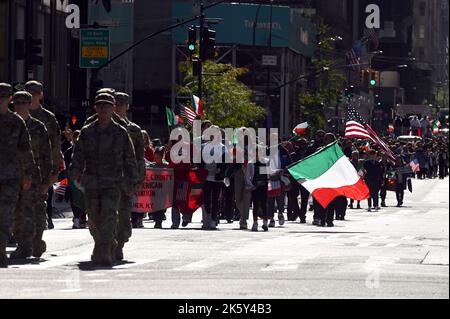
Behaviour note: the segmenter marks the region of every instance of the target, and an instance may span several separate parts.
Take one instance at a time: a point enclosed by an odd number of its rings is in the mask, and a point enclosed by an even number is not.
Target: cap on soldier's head
[[[113,105],[115,104],[115,100],[114,96],[108,93],[99,93],[95,98],[95,104],[104,103],[108,103],[112,105]]]
[[[43,87],[42,83],[32,80],[34,81],[28,81],[25,85],[25,90],[31,94],[35,94],[43,92]]]
[[[127,104],[129,104],[129,95],[125,93],[121,92],[116,92],[114,96],[115,96],[116,101],[121,102]]]
[[[10,97],[12,95],[13,91],[13,89],[11,85],[7,83],[0,83],[0,98],[5,97]]]
[[[19,91],[13,94],[13,101],[15,104],[24,103],[31,103],[32,99],[32,95],[29,92],[25,91]]]
[[[103,94],[101,93],[106,93],[110,94],[114,96],[115,92],[116,93],[115,89],[111,88],[101,88],[103,89],[99,89],[96,93],[96,95]]]

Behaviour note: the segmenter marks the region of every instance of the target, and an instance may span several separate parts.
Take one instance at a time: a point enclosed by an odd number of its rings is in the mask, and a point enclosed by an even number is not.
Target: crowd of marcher
[[[429,119],[425,119],[422,126],[413,117],[406,128],[406,122],[397,119],[395,131],[385,138],[395,157],[395,162],[391,161],[383,151],[366,140],[348,139],[320,130],[304,135],[295,135],[276,144],[278,158],[266,157],[226,164],[224,159],[228,141],[223,140],[218,157],[222,160],[194,164],[192,160],[180,163],[172,159],[171,151],[175,143],[182,142],[180,138],[163,143],[164,138],[155,138],[128,119],[129,95],[110,89],[101,89],[95,97],[96,114],[87,119],[81,131],[73,131],[66,126],[62,133],[55,116],[41,105],[43,94],[43,84],[32,80],[25,85],[26,91],[13,93],[10,84],[0,84],[0,117],[2,136],[9,136],[0,146],[9,145],[2,154],[0,176],[0,267],[6,266],[6,241],[17,240],[17,250],[11,254],[10,259],[40,257],[46,250],[46,244],[42,239],[44,228],[53,229],[52,208],[53,184],[67,180],[66,193],[73,212],[73,229],[89,228],[95,242],[92,261],[108,265],[123,258],[123,247],[131,236],[131,228],[142,228],[145,214],[132,211],[132,198],[145,179],[146,168],[172,168],[175,173],[198,168],[207,174],[202,186],[203,205],[201,205],[203,230],[216,230],[221,220],[231,223],[238,221],[240,230],[248,230],[251,210],[253,223],[251,230],[258,231],[260,226],[266,231],[286,221],[307,223],[307,211],[313,211],[312,225],[334,227],[334,220],[345,220],[347,209],[361,208],[361,202],[355,203],[342,196],[335,198],[328,207],[322,207],[301,184],[297,183],[288,172],[287,168],[334,142],[338,143],[370,190],[370,197],[367,202],[368,212],[377,211],[386,206],[387,191],[395,191],[398,207],[403,207],[406,188],[412,191],[412,179],[446,178],[449,170],[448,135],[432,134]],[[187,226],[192,220],[192,214],[174,206],[171,210],[172,230]],[[148,213],[148,218],[154,220],[154,228],[162,228],[166,210]],[[206,119],[201,125],[202,133],[209,128],[220,129]],[[411,140],[396,138],[406,133],[422,136]],[[203,151],[212,141],[203,136],[201,147]],[[234,146],[230,155],[235,159],[240,146]],[[241,151],[248,157],[248,150],[244,147]],[[263,148],[258,141],[249,141]],[[265,174],[263,168],[270,168]]]

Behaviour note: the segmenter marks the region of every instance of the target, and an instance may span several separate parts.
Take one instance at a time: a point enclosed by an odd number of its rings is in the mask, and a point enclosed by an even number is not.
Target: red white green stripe
[[[168,122],[169,127],[172,127],[177,125],[180,121],[179,122],[179,117],[176,115],[175,114],[172,109],[166,107],[167,122]]]
[[[192,107],[197,115],[201,118],[203,117],[203,103],[201,99],[195,95],[192,95],[192,102],[191,100]]]
[[[294,179],[295,179],[305,187],[320,204],[325,209],[336,197],[341,196],[360,201],[369,198],[369,190],[367,186],[361,178],[347,157],[346,157],[337,143],[333,143],[287,169]]]

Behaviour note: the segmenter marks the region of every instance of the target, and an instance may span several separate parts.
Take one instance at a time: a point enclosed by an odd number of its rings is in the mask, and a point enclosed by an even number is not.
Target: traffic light
[[[204,27],[202,31],[202,41],[201,56],[201,60],[213,59],[215,58],[216,42],[216,31],[212,30],[207,27]]]
[[[344,98],[342,92],[337,92],[338,96],[337,94],[337,104],[339,105],[343,103]]]
[[[71,122],[74,127],[77,123],[77,116],[73,115],[71,118]]]
[[[326,88],[329,84],[329,70],[327,69],[323,71],[323,84]]]
[[[42,39],[35,39],[31,38],[29,44],[30,44],[29,49],[29,61],[30,65],[43,65],[43,57],[41,56],[42,52]]]
[[[196,29],[195,26],[191,25],[188,30],[188,40],[187,47],[190,54],[192,56],[193,53],[195,53],[197,45],[196,41],[197,39]]]
[[[368,73],[370,73],[366,70],[361,70],[360,73],[360,84],[361,82],[362,86],[366,86],[368,82]]]
[[[370,76],[369,81],[370,87],[379,86],[380,82],[379,81],[379,72],[375,70],[370,70]]]
[[[196,56],[192,58],[192,64],[193,72],[193,76],[198,76],[200,74],[201,70],[201,64],[197,56]]]

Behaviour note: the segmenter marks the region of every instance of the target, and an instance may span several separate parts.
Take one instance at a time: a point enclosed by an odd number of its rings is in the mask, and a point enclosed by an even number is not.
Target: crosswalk
[[[411,236],[383,236],[355,233],[307,233],[299,234],[296,233],[267,239],[262,242],[251,242],[246,249],[256,249],[261,251],[261,255],[272,259],[258,270],[267,272],[276,271],[297,271],[298,265],[307,260],[313,260],[319,253],[310,247],[310,243],[320,243],[330,247],[362,248],[376,250],[394,248],[427,248],[446,240],[445,238],[427,238]],[[185,272],[200,272],[227,264],[231,264],[237,260],[245,260],[245,253],[238,249],[224,249],[211,256],[181,262],[173,263],[173,256],[164,256],[152,258],[139,258],[117,264],[112,269],[117,271],[149,267],[149,265],[167,264],[168,261],[172,261],[171,266],[164,271]],[[82,264],[90,264],[90,250],[82,253],[60,256],[49,256],[45,254],[42,259],[30,259],[26,262],[10,265],[10,269],[29,270],[73,268]],[[292,240],[296,240],[310,248],[302,253],[301,249],[295,259],[285,259],[282,251],[264,255],[264,247],[270,242],[276,246],[284,247]],[[96,273],[86,275],[94,278],[101,276]],[[9,253],[14,249],[8,248]],[[122,277],[127,277],[125,273]]]

